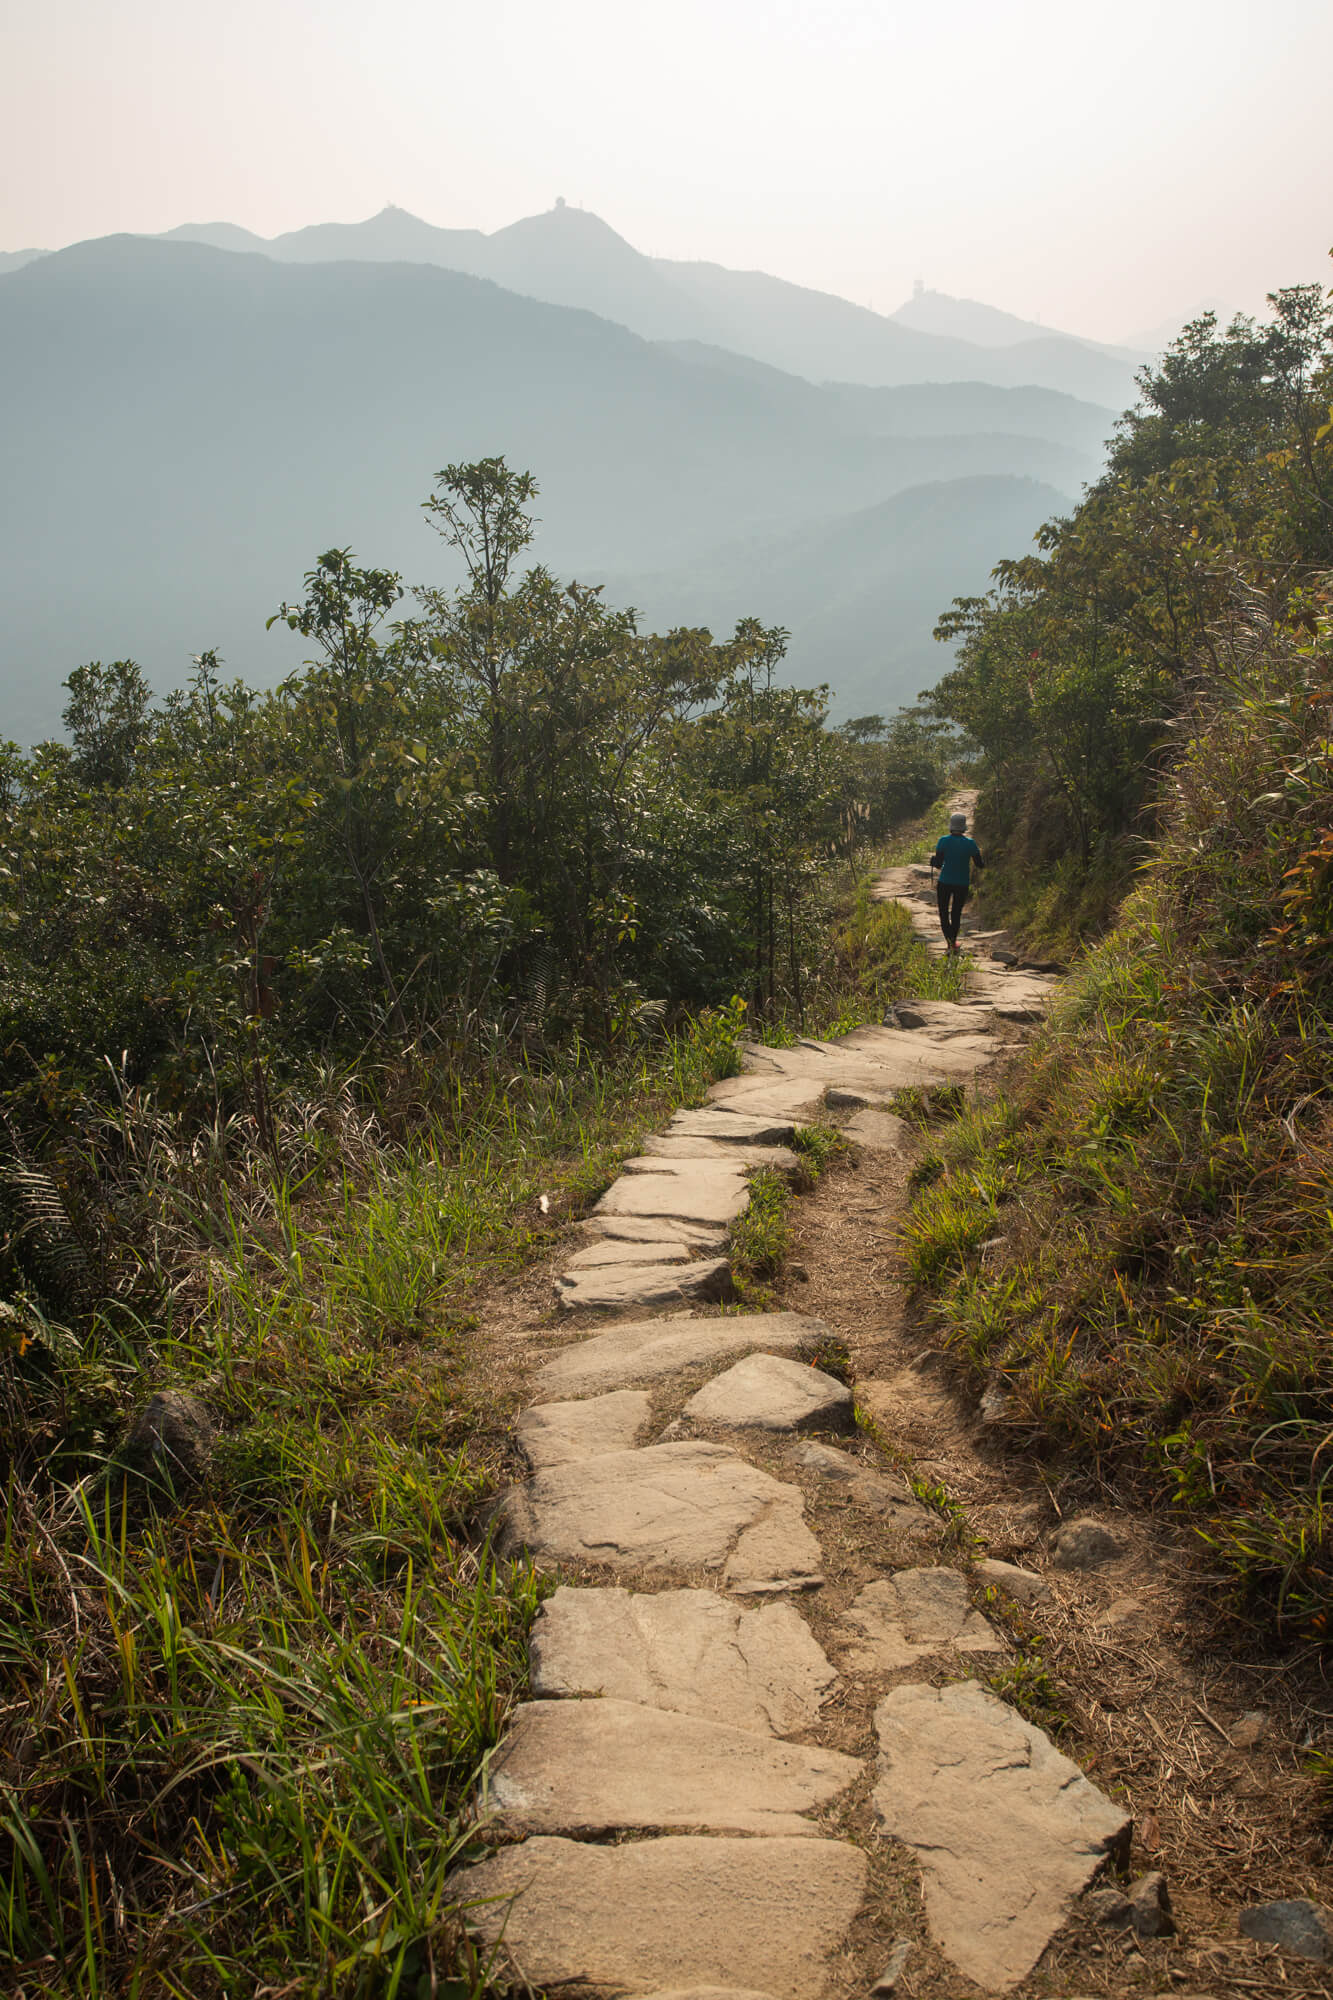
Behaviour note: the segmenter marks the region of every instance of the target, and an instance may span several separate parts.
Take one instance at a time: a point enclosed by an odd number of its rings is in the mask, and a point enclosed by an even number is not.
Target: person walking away
[[[932,872],[938,868],[937,895],[941,927],[950,957],[959,954],[958,937],[963,907],[969,896],[972,865],[980,872],[984,867],[984,861],[977,843],[968,836],[966,814],[956,812],[950,816],[949,832],[940,838],[931,861]]]

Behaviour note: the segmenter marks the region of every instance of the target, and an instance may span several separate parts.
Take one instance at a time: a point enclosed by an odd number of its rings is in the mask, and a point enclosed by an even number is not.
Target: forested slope
[[[981,837],[993,855],[988,906],[1065,948],[1105,932],[1074,973],[1063,1008],[995,1106],[958,1126],[923,1170],[908,1256],[941,1338],[963,1365],[1007,1391],[1015,1434],[1051,1437],[1082,1460],[1186,1511],[1237,1588],[1234,1603],[1289,1637],[1322,1637],[1333,1598],[1333,1542],[1325,1505],[1326,1443],[1333,1417],[1330,1094],[1333,1080],[1333,327],[1318,287],[1276,295],[1270,326],[1189,327],[1122,425],[1107,474],[1074,516],[1047,529],[1040,555],[1005,565],[989,598],[959,605],[944,626],[964,638],[960,661],[933,698],[986,748]]]

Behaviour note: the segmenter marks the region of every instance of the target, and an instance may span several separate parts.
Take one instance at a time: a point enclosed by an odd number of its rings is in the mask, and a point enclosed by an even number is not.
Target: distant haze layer
[[[951,595],[982,587],[995,559],[1026,547],[1037,524],[1096,472],[1113,409],[1044,387],[946,379],[991,351],[879,320],[888,381],[821,385],[695,337],[648,340],[612,319],[422,262],[287,261],[179,240],[108,238],[37,260],[0,278],[1,409],[8,446],[0,569],[6,595],[4,733],[27,738],[55,724],[61,678],[86,657],[138,657],[160,689],[183,680],[191,652],[218,645],[238,673],[269,681],[293,664],[289,646],[262,625],[320,551],[336,543],[421,581],[439,578],[441,556],[418,507],[443,463],[496,453],[535,473],[542,487],[539,556],[561,574],[615,580],[657,620],[691,622],[750,614],[793,627],[793,673],[833,683],[839,707],[896,707],[943,668],[929,628]],[[667,293],[678,326],[726,330],[818,361],[862,336],[825,297],[765,279],[766,312],[722,271],[694,300]],[[519,236],[550,288],[605,298],[605,260],[560,260],[572,219],[560,211]],[[944,379],[910,385],[891,379],[901,342],[916,368]],[[619,272],[660,271],[607,232]],[[1125,374],[1116,358],[1069,341],[1070,355]],[[571,224],[584,243],[594,218]]]

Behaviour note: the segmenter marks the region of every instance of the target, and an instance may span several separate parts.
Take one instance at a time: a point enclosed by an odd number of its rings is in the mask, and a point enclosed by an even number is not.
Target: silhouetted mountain
[[[0,252],[0,274],[16,270],[51,253],[39,248],[28,248],[10,252]]]
[[[888,318],[844,299],[760,273],[644,256],[592,213],[561,205],[486,236],[479,231],[438,229],[392,207],[360,224],[320,224],[263,242],[248,237],[244,245],[221,235],[227,225],[187,225],[171,235],[227,248],[257,248],[282,261],[362,260],[427,262],[493,280],[533,298],[595,312],[655,341],[695,340],[723,347],[815,381],[836,380],[880,386],[922,382],[977,381],[1011,385],[1035,384],[1120,408],[1131,397],[1134,357],[1015,321],[1014,326],[1033,335],[1000,344],[915,328],[899,314]],[[977,305],[985,327],[1011,317]],[[972,311],[971,302],[946,301]]]
[[[636,604],[650,623],[668,625],[691,616],[723,629],[759,605],[765,622],[791,630],[790,671],[802,683],[826,681],[832,686],[834,713],[887,712],[914,699],[946,670],[949,657],[932,638],[933,625],[954,596],[983,591],[999,552],[1025,553],[1039,524],[1069,508],[1068,496],[1034,480],[993,476],[914,486],[877,506],[790,532],[737,543],[684,570],[606,578],[609,596]]]
[[[262,623],[321,550],[336,543],[421,580],[440,576],[440,551],[418,507],[442,463],[499,452],[539,476],[543,527],[536,554],[564,574],[675,572],[686,578],[743,536],[768,543],[927,482],[1019,473],[1070,493],[1097,468],[1096,454],[1069,440],[1080,424],[1102,430],[1103,415],[1050,399],[1062,436],[1038,435],[1026,391],[1011,407],[1029,411],[1010,435],[988,426],[965,433],[958,413],[933,437],[900,430],[902,392],[821,390],[771,370],[686,359],[589,313],[549,306],[478,279],[417,263],[287,263],[186,242],[117,236],[73,247],[0,279],[0,417],[8,468],[0,517],[0,583],[6,604],[4,736],[52,728],[63,675],[87,657],[137,656],[160,688],[182,679],[189,654],[214,643],[248,677],[274,676],[291,664],[285,638],[264,639]],[[933,530],[944,602],[959,584],[946,507]],[[986,565],[1014,547],[1010,517],[999,511]],[[993,418],[1010,405],[1003,391],[980,391]],[[743,608],[772,622],[783,614],[757,597]],[[814,564],[833,559],[814,533]],[[944,410],[957,391],[926,392]]]

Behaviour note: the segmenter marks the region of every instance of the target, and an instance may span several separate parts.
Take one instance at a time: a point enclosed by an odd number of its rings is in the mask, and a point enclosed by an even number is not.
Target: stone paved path
[[[505,1497],[502,1542],[563,1579],[538,1616],[531,1639],[532,1692],[493,1759],[483,1808],[498,1849],[454,1878],[475,1934],[536,1989],[568,1984],[656,2000],[713,1992],[716,2000],[831,2000],[854,1991],[852,1937],[874,1915],[872,1853],[887,1836],[914,1858],[930,1933],[966,1983],[1001,1993],[1027,1975],[1079,1892],[1128,1836],[1127,1817],[1041,1733],[971,1676],[999,1662],[1006,1643],[971,1601],[965,1577],[940,1557],[932,1522],[900,1485],[837,1444],[853,1420],[844,1386],[812,1363],[840,1331],[795,1313],[717,1316],[699,1304],[726,1296],[726,1229],[748,1201],[746,1175],[757,1163],[783,1164],[796,1126],[832,1116],[862,1145],[896,1147],[903,1131],[891,1108],[896,1090],[972,1080],[995,1058],[1004,1025],[1034,1019],[1050,997],[1053,976],[980,957],[992,939],[971,933],[967,999],[900,1007],[892,1024],[784,1050],[751,1049],[742,1075],[715,1086],[704,1109],[680,1113],[601,1199],[556,1287],[560,1303],[583,1334],[542,1366],[516,1433],[532,1475]],[[873,1575],[820,1646],[802,1611],[825,1577],[800,1478],[875,1519]],[[819,1741],[821,1717],[858,1690],[873,1697],[874,1734],[855,1757]],[[939,943],[927,873],[901,868],[882,878],[878,893],[902,900],[933,950]],[[850,1799],[868,1831],[848,1838]]]

